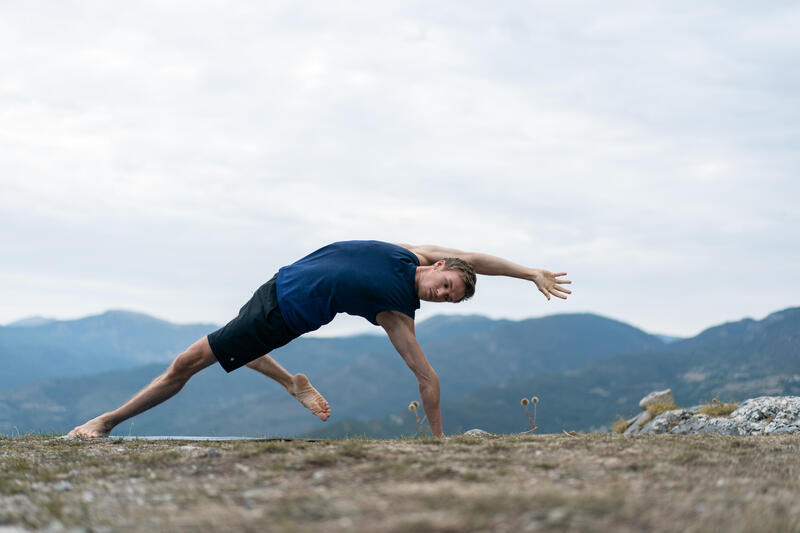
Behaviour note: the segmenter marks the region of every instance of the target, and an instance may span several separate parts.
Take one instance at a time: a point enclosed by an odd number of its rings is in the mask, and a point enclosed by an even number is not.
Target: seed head
[[[539,402],[539,398],[536,396],[535,396],[531,398],[531,402],[534,403],[534,404]]]
[[[413,411],[412,412],[416,409],[415,402],[411,402],[408,407],[409,411]]]
[[[522,398],[520,402],[522,406],[527,406],[529,403],[528,399],[526,398]]]

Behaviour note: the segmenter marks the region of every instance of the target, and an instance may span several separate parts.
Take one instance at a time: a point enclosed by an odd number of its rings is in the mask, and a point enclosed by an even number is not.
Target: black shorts
[[[284,345],[299,336],[290,330],[283,320],[278,303],[275,286],[277,274],[257,290],[252,297],[241,309],[239,315],[222,328],[208,335],[208,340],[212,351],[222,367],[228,372],[232,371]]]

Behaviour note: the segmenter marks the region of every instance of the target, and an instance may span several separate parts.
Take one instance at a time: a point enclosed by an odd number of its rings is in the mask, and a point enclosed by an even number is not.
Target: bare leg
[[[89,437],[100,437],[107,436],[116,425],[159,404],[176,394],[194,374],[216,362],[206,337],[203,337],[174,359],[169,368],[119,408],[101,415],[70,431],[69,435]]]
[[[326,421],[330,415],[330,408],[328,403],[324,398],[310,383],[306,376],[302,374],[292,375],[269,355],[265,355],[247,364],[247,366],[271,378],[281,384],[295,398],[321,420]]]

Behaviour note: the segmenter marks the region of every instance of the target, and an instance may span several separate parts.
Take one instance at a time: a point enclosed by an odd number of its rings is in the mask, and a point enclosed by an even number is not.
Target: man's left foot
[[[289,389],[290,394],[296,398],[303,405],[307,408],[315,415],[323,421],[326,421],[330,415],[330,408],[328,403],[324,398],[310,383],[307,377],[302,374],[295,374],[292,385]]]

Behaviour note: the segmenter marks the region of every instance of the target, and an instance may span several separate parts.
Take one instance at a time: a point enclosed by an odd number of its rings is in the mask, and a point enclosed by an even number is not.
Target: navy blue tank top
[[[332,320],[336,314],[341,312],[363,317],[377,326],[376,315],[382,311],[395,310],[414,318],[415,310],[421,306],[415,290],[414,278],[419,261],[415,254],[397,245],[378,241],[345,241],[330,244],[279,270],[276,285],[278,303],[284,320],[289,328],[299,335],[316,329]]]

